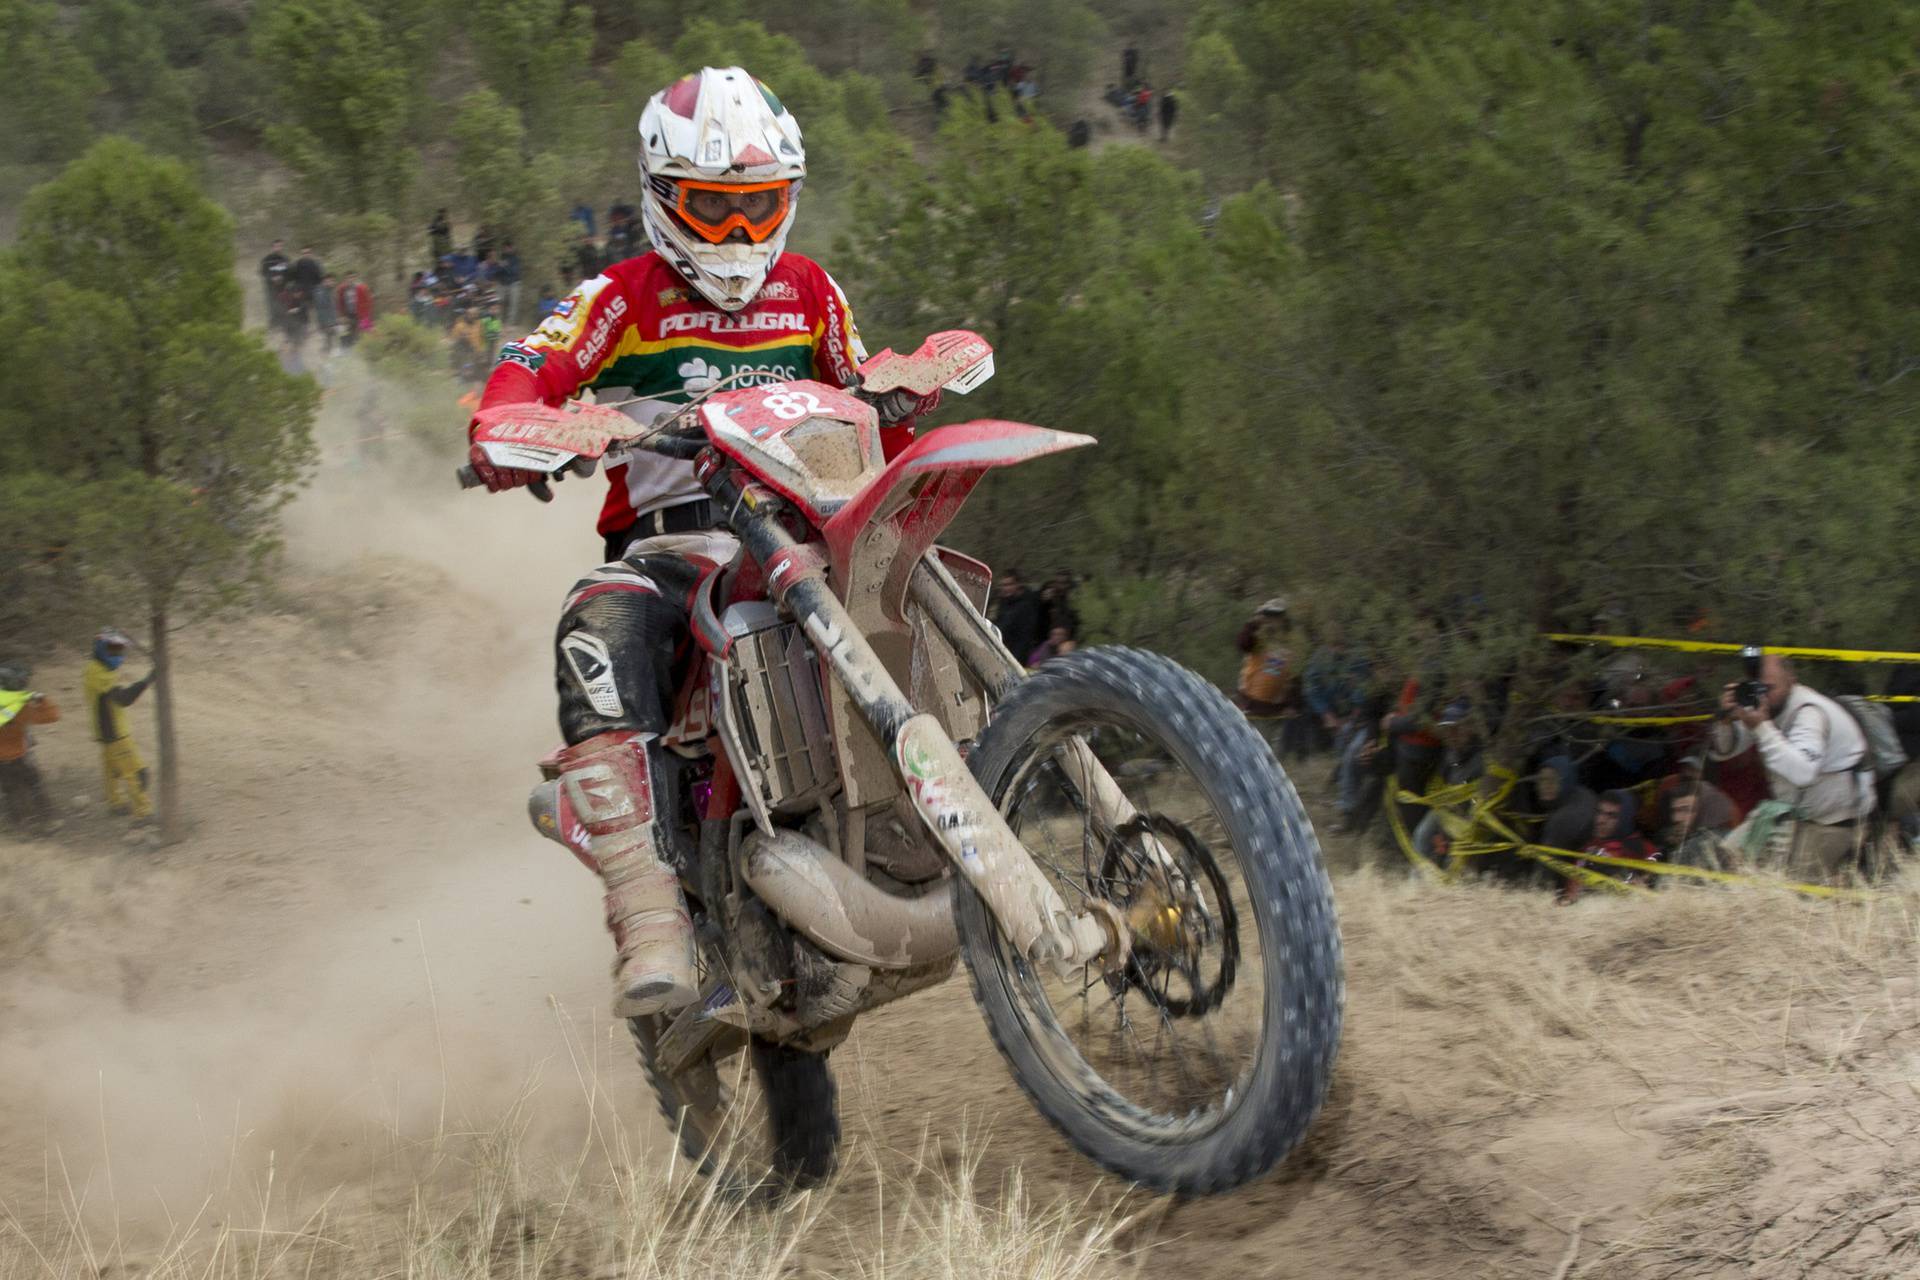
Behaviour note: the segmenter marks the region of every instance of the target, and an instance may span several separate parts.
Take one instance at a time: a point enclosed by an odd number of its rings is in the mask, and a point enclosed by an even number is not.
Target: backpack
[[[1867,748],[1860,768],[1871,769],[1876,779],[1884,779],[1896,773],[1908,763],[1908,756],[1900,741],[1889,706],[1858,695],[1837,695],[1833,700],[1842,706],[1854,719],[1860,728]]]

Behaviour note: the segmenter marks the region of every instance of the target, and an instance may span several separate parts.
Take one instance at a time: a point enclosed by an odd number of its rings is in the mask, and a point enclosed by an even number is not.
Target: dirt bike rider
[[[646,424],[731,375],[746,374],[736,385],[810,378],[840,387],[856,386],[865,354],[843,293],[821,266],[784,249],[806,165],[799,125],[770,90],[739,67],[701,69],[652,96],[640,117],[643,223],[652,248],[581,284],[530,337],[506,345],[483,391],[481,409],[530,400],[556,405],[586,388],[612,400],[636,399],[622,411]],[[670,726],[679,675],[676,659],[688,641],[689,595],[707,571],[732,561],[739,547],[685,462],[639,452],[608,458],[609,491],[598,522],[609,561],[577,582],[565,603],[555,645],[560,726],[567,745],[553,761],[606,888],[606,917],[616,944],[614,1012],[624,1018],[676,1009],[697,997],[692,926],[668,852],[665,816],[655,814],[651,765],[657,740]],[[898,391],[873,399],[890,456],[911,439],[910,419],[934,401]],[[535,472],[495,468],[475,449],[473,468],[493,492],[543,479]]]

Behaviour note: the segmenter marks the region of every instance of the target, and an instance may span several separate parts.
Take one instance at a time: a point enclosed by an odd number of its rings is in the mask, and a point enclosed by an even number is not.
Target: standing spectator
[[[341,330],[340,340],[343,349],[352,347],[374,325],[374,306],[370,288],[359,280],[355,271],[346,270],[336,294],[336,311]]]
[[[1017,113],[1024,119],[1030,116],[1032,100],[1039,94],[1037,80],[1029,69],[1020,66],[1017,70],[1010,87]]]
[[[1091,135],[1091,128],[1087,120],[1083,118],[1074,121],[1069,128],[1067,136],[1068,147],[1074,149],[1084,148],[1089,144]]]
[[[454,375],[462,383],[478,382],[490,366],[485,357],[485,342],[483,330],[478,319],[471,310],[462,306],[449,330],[449,354]]]
[[[430,320],[432,309],[432,278],[427,271],[416,271],[409,284],[408,293],[409,316],[415,323],[424,324]]]
[[[570,212],[569,216],[571,220],[578,222],[582,226],[584,235],[591,238],[597,235],[596,219],[592,208],[584,201],[578,201]]]
[[[281,304],[285,339],[296,362],[300,362],[309,333],[312,309],[310,296],[289,279],[281,294]]]
[[[551,316],[560,304],[552,284],[548,283],[541,286],[535,309],[535,325],[543,322]]]
[[[463,288],[475,282],[480,273],[480,259],[469,249],[460,249],[451,254],[444,260],[449,274],[456,285]]]
[[[1465,698],[1456,698],[1443,709],[1437,721],[1443,746],[1439,769],[1442,782],[1451,785],[1477,781],[1485,772],[1481,742],[1473,727],[1471,703]],[[1428,806],[1411,836],[1414,847],[1429,858],[1445,857],[1448,852],[1449,836],[1441,808]]]
[[[1892,715],[1896,731],[1910,761],[1920,761],[1920,702],[1893,703]],[[1887,696],[1913,697],[1920,694],[1920,664],[1902,664],[1892,668],[1888,676],[1885,691]]]
[[[1861,728],[1841,705],[1798,681],[1792,660],[1770,653],[1762,658],[1760,678],[1765,687],[1757,707],[1739,706],[1733,683],[1724,689],[1720,705],[1727,718],[1714,724],[1709,755],[1724,760],[1755,746],[1765,766],[1772,799],[1756,807],[1733,835],[1735,845],[1752,858],[1775,846],[1786,848],[1786,874],[1808,878],[1836,879],[1853,864],[1865,823],[1877,801],[1871,771],[1860,768],[1868,747]]]
[[[1166,142],[1174,123],[1178,108],[1177,100],[1171,88],[1164,88],[1160,91],[1158,109],[1160,132],[1160,141]]]
[[[1236,648],[1244,655],[1233,702],[1250,718],[1279,720],[1280,736],[1277,753],[1283,758],[1305,756],[1307,744],[1301,732],[1304,726],[1299,695],[1299,671],[1294,650],[1288,602],[1281,596],[1266,601],[1242,627],[1236,638]]]
[[[590,233],[583,233],[579,238],[572,253],[571,274],[581,281],[589,280],[599,275],[603,268],[603,261],[594,236]]]
[[[127,726],[126,708],[134,704],[153,680],[153,673],[130,685],[119,686],[117,673],[124,661],[130,643],[125,635],[109,627],[96,636],[92,655],[83,672],[83,687],[96,740],[100,743],[105,791],[109,809],[142,820],[152,817],[153,810],[147,787],[148,773]]]
[[[1920,703],[1910,702],[1892,704],[1893,724],[1909,762],[1887,784],[1887,815],[1905,837],[1920,849]],[[1920,664],[1904,664],[1893,668],[1888,677],[1885,693],[1890,696],[1912,697],[1920,694]]]
[[[1730,799],[1710,783],[1696,779],[1688,787],[1663,792],[1657,797],[1654,829],[1664,860],[1674,864],[1724,871],[1723,839],[1738,824],[1738,815]]]
[[[501,312],[497,301],[488,303],[480,320],[480,324],[483,343],[483,359],[489,366],[500,348],[503,328],[499,312]]]
[[[437,262],[451,254],[453,249],[452,232],[447,209],[442,207],[434,216],[428,227],[430,257]]]
[[[1151,86],[1142,84],[1133,94],[1130,110],[1132,121],[1138,133],[1145,135],[1149,130],[1153,93]]]
[[[301,256],[293,263],[288,274],[289,280],[298,291],[302,300],[310,304],[314,294],[320,287],[326,273],[321,263],[310,246],[301,249]]]
[[[1343,640],[1331,637],[1307,661],[1302,674],[1302,694],[1310,720],[1310,729],[1317,744],[1339,748],[1344,744],[1338,738],[1352,718],[1366,679],[1365,664],[1351,657]]]
[[[609,221],[606,248],[607,261],[621,261],[633,255],[638,239],[637,211],[631,205],[620,200],[609,207],[608,216]]]
[[[993,616],[1007,650],[1018,659],[1023,659],[1039,645],[1045,634],[1045,605],[1039,594],[1027,587],[1016,569],[1007,569],[999,580],[999,600]]]
[[[324,275],[319,285],[312,294],[314,328],[320,339],[320,350],[323,357],[331,355],[338,339],[337,283],[331,273]]]
[[[1550,849],[1576,851],[1585,849],[1592,838],[1598,797],[1579,781],[1576,766],[1569,756],[1554,756],[1545,760],[1531,781],[1534,805],[1542,819],[1534,837],[1535,843]]]
[[[1405,682],[1393,707],[1382,720],[1381,727],[1389,739],[1392,785],[1413,795],[1424,794],[1441,756],[1441,742],[1424,708],[1423,688],[1419,679],[1410,677]],[[1403,824],[1410,827],[1419,822],[1424,806],[1396,801]]]
[[[1681,794],[1708,792],[1713,796],[1715,809],[1724,804],[1731,819],[1724,825],[1729,829],[1737,825],[1745,813],[1724,790],[1706,781],[1704,777],[1706,748],[1702,745],[1681,758],[1675,771],[1660,780],[1657,785],[1652,806],[1654,813],[1647,816],[1655,824],[1649,829],[1657,833],[1667,816],[1666,809],[1671,797]]]
[[[0,800],[8,825],[21,832],[57,829],[38,769],[31,758],[33,727],[54,723],[60,718],[57,706],[46,696],[31,689],[31,669],[24,664],[0,665]]]
[[[283,250],[284,241],[277,239],[271,243],[270,250],[260,261],[260,271],[263,284],[267,316],[270,327],[277,327],[280,319],[280,297],[289,267],[289,261]]]
[[[1135,82],[1139,68],[1139,53],[1135,46],[1129,45],[1123,51],[1121,84],[1131,87]]]
[[[1044,606],[1044,626],[1049,631],[1056,628],[1063,629],[1071,636],[1077,636],[1079,632],[1079,618],[1071,603],[1073,581],[1070,574],[1062,572],[1051,576],[1039,592]]]
[[[1384,783],[1379,766],[1382,758],[1379,724],[1388,709],[1388,701],[1381,691],[1373,689],[1360,689],[1356,691],[1358,702],[1335,740],[1336,760],[1334,783],[1341,830],[1349,834],[1364,831],[1380,808],[1379,800]]]
[[[515,324],[519,318],[519,307],[522,279],[522,268],[516,245],[510,240],[503,244],[492,276],[500,295],[500,313],[504,322],[510,325]]]

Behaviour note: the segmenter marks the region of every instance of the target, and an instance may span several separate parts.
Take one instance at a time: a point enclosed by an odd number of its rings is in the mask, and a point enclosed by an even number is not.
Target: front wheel
[[[1003,700],[969,758],[974,774],[1071,910],[1102,899],[1126,919],[1132,955],[1117,972],[1090,965],[1066,977],[1027,962],[1003,937],[977,894],[958,894],[956,909],[975,992],[999,1049],[1041,1113],[1086,1155],[1121,1177],[1171,1193],[1206,1194],[1229,1190],[1265,1173],[1301,1140],[1325,1096],[1338,1046],[1342,1014],[1342,960],[1331,892],[1304,809],[1267,745],[1215,688],[1166,658],[1130,649],[1096,647],[1052,660]],[[1087,753],[1103,766],[1124,799],[1101,795]]]

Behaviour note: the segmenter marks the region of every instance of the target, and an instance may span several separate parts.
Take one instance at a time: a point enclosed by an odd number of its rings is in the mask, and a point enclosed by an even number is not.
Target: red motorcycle
[[[785,1187],[813,1183],[833,1167],[839,1132],[828,1054],[863,1013],[947,979],[963,954],[992,1036],[1033,1105],[1081,1151],[1119,1176],[1183,1195],[1226,1191],[1262,1174],[1299,1142],[1324,1098],[1341,1034],[1343,963],[1330,889],[1308,819],[1268,746],[1214,687],[1166,658],[1129,648],[1082,648],[1027,674],[985,616],[989,569],[934,541],[988,471],[1095,443],[1090,437],[988,419],[931,429],[887,462],[869,395],[972,390],[992,375],[992,348],[973,333],[938,333],[911,357],[881,352],[854,393],[807,380],[715,391],[648,428],[603,405],[509,405],[480,414],[473,451],[495,466],[584,475],[610,450],[645,450],[690,461],[742,549],[697,589],[691,622],[697,645],[665,744],[679,763],[664,800],[679,817],[678,867],[697,930],[703,999],[677,1013],[630,1020],[644,1068],[688,1154],[708,1172]],[[585,836],[551,782],[534,792],[535,825],[580,852]],[[943,1069],[933,1046],[909,1071]]]

